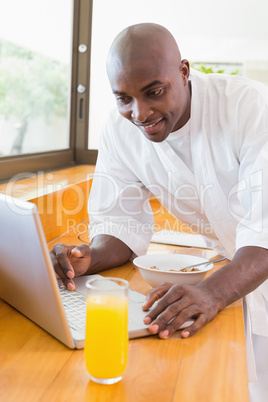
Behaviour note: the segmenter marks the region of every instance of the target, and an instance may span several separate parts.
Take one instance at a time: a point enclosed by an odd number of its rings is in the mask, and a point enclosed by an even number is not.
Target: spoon
[[[213,263],[214,263],[225,260],[226,258],[227,257],[223,257],[216,259],[196,264],[193,264],[182,268],[179,270],[198,267],[203,265],[207,265]]]

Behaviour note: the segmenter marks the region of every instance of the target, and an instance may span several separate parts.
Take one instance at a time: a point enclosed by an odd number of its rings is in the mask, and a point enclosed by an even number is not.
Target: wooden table
[[[0,401],[7,402],[49,402],[74,402],[79,401],[106,402],[115,401],[140,402],[147,401],[224,402],[248,402],[246,359],[242,305],[241,300],[234,303],[223,311],[210,323],[189,339],[181,339],[179,331],[167,340],[159,340],[158,335],[129,341],[129,360],[123,380],[119,383],[112,385],[99,385],[90,381],[85,365],[83,351],[70,350],[0,299]],[[126,278],[130,282],[130,287],[145,294],[151,289],[130,262],[123,266],[105,271],[102,275]],[[152,244],[148,252],[187,253],[211,258],[215,255],[214,251]],[[81,236],[74,231],[56,240],[66,243],[80,244]]]

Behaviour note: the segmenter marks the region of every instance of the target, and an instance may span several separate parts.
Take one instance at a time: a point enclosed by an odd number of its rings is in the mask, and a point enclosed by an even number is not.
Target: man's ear
[[[182,74],[183,82],[184,80],[184,85],[186,85],[188,84],[188,80],[190,72],[190,65],[188,60],[184,59],[181,61],[181,65],[180,70]]]

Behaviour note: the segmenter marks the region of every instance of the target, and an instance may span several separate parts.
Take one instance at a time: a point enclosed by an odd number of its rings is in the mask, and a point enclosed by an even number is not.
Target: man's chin
[[[143,133],[148,140],[152,142],[158,143],[162,142],[168,137],[169,133],[158,132],[153,134],[148,134],[143,132]]]

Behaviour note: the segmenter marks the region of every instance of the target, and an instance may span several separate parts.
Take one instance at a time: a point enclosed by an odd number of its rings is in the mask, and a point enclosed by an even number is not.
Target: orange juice
[[[126,296],[121,294],[113,294],[91,293],[87,298],[86,336],[85,345],[85,358],[87,369],[91,376],[95,378],[105,379],[121,377],[126,367],[128,351],[128,300]]]

